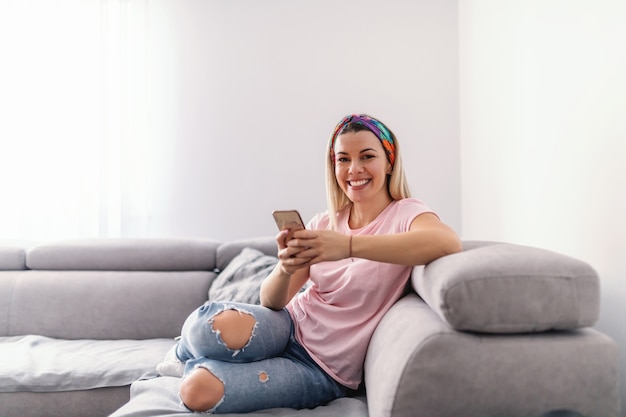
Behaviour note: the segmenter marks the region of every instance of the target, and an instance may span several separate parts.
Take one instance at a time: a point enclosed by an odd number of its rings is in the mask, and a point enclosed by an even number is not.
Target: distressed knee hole
[[[239,310],[229,309],[231,310],[225,310],[217,314],[208,321],[212,324],[212,330],[219,334],[226,347],[233,350],[239,350],[243,348],[249,343],[256,325],[256,321],[253,315]]]
[[[269,376],[266,371],[263,371],[259,372],[258,378],[261,383],[265,383],[269,380]]]
[[[223,401],[224,393],[224,385],[222,381],[206,368],[198,367],[181,382],[179,396],[186,407],[193,411],[204,412],[211,410],[218,406]]]

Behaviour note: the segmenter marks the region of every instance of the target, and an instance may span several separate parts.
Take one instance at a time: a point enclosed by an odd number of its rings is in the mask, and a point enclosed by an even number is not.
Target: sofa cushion
[[[225,269],[230,262],[245,248],[252,248],[260,251],[266,255],[277,256],[277,243],[273,237],[266,236],[266,237],[249,238],[229,241],[219,245],[216,251],[216,268],[221,271]]]
[[[212,271],[216,267],[215,262],[216,248],[220,245],[217,241],[206,239],[145,238],[141,239],[121,238],[112,238],[108,239],[90,239],[63,241],[35,246],[27,252],[26,263],[29,269],[52,270],[105,270],[114,271],[118,270],[129,271],[186,271],[199,270]]]
[[[244,248],[226,267],[216,278],[211,285],[208,292],[208,298],[213,301],[220,300],[234,301],[252,304],[260,304],[260,286],[262,282],[271,272],[279,260],[274,256],[266,255],[260,251],[252,248]]]
[[[0,336],[13,336],[34,334],[63,339],[147,339],[177,337],[185,320],[192,311],[206,301],[209,287],[216,274],[210,271],[31,271],[0,271]]]
[[[114,413],[109,417],[187,417],[191,414],[182,404],[178,395],[181,378],[162,377],[154,379],[137,381],[131,385],[131,398],[129,402]],[[357,397],[347,397],[334,400],[327,404],[311,409],[296,410],[289,408],[278,408],[262,410],[245,414],[248,417],[334,417],[338,416],[347,417],[368,417],[367,403],[364,396]],[[219,414],[224,417],[239,417],[243,414],[230,414]]]
[[[23,247],[15,246],[2,245],[0,248],[0,270],[22,270],[26,269],[26,265],[25,258],[26,251]]]
[[[130,385],[136,379],[153,378],[157,376],[155,367],[175,342],[171,339],[127,340],[70,340],[54,339],[41,336],[27,335],[28,336],[0,337],[0,391],[7,392],[29,391],[34,392],[49,392],[79,390]]]
[[[92,389],[50,392],[30,392],[26,391],[14,392],[0,392],[0,407],[2,417],[107,417],[116,410],[128,402],[130,386],[108,387]]]
[[[561,330],[590,326],[597,321],[599,313],[599,281],[596,271],[585,262],[547,250],[506,243],[482,242],[465,242],[463,252],[441,258],[418,270],[412,275],[412,282],[416,291],[437,314],[458,330],[494,333],[514,333],[546,331],[550,329]]]

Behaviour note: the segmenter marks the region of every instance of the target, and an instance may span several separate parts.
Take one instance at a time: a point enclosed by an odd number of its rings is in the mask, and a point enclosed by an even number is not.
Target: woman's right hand
[[[279,262],[267,278],[263,281],[260,291],[261,305],[275,310],[279,310],[286,306],[308,279],[309,275],[308,267],[311,259],[297,256],[297,255],[308,248],[295,246],[288,246],[287,241],[289,232],[285,230],[279,233],[276,237],[278,248],[278,256]]]
[[[285,229],[279,233],[276,237],[278,248],[278,256],[280,267],[284,273],[291,275],[299,269],[310,266],[309,262],[311,261],[311,257],[300,257],[297,255],[309,247],[293,246],[288,246],[287,243],[291,234],[289,230]]]

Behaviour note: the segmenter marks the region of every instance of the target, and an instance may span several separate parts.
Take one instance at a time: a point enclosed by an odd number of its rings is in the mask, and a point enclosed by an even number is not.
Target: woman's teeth
[[[354,187],[356,187],[361,186],[366,184],[369,180],[363,179],[365,180],[362,180],[350,181],[349,184]]]

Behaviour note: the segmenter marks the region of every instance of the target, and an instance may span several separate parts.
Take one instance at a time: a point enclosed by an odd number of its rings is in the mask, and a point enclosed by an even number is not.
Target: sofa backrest
[[[26,248],[19,246],[0,246],[0,271],[5,270],[22,270],[26,269]]]
[[[209,288],[219,272],[247,246],[276,257],[276,243],[273,237],[258,237],[222,243],[206,239],[99,239],[59,242],[30,248],[0,247],[0,336],[31,334],[70,339],[84,338],[103,339],[176,337],[188,315],[207,300]],[[599,278],[595,270],[583,261],[550,251],[508,243],[465,241],[463,252],[439,259],[426,266],[415,267],[412,277],[412,287],[442,319],[458,330],[494,333],[516,333],[571,329],[593,325],[599,317]]]
[[[25,251],[24,262],[19,262],[19,251],[4,249],[0,250],[0,336],[35,334],[51,337],[73,339],[139,339],[176,337],[179,333],[184,321],[191,312],[206,301],[210,285],[216,276],[216,254],[219,241],[201,239],[94,239],[62,242],[36,246]]]
[[[222,243],[217,249],[216,254],[216,268],[221,271],[227,266],[232,259],[240,253],[243,249],[247,247],[256,249],[262,252],[266,255],[277,256],[277,243],[273,237],[257,237],[230,241]]]

